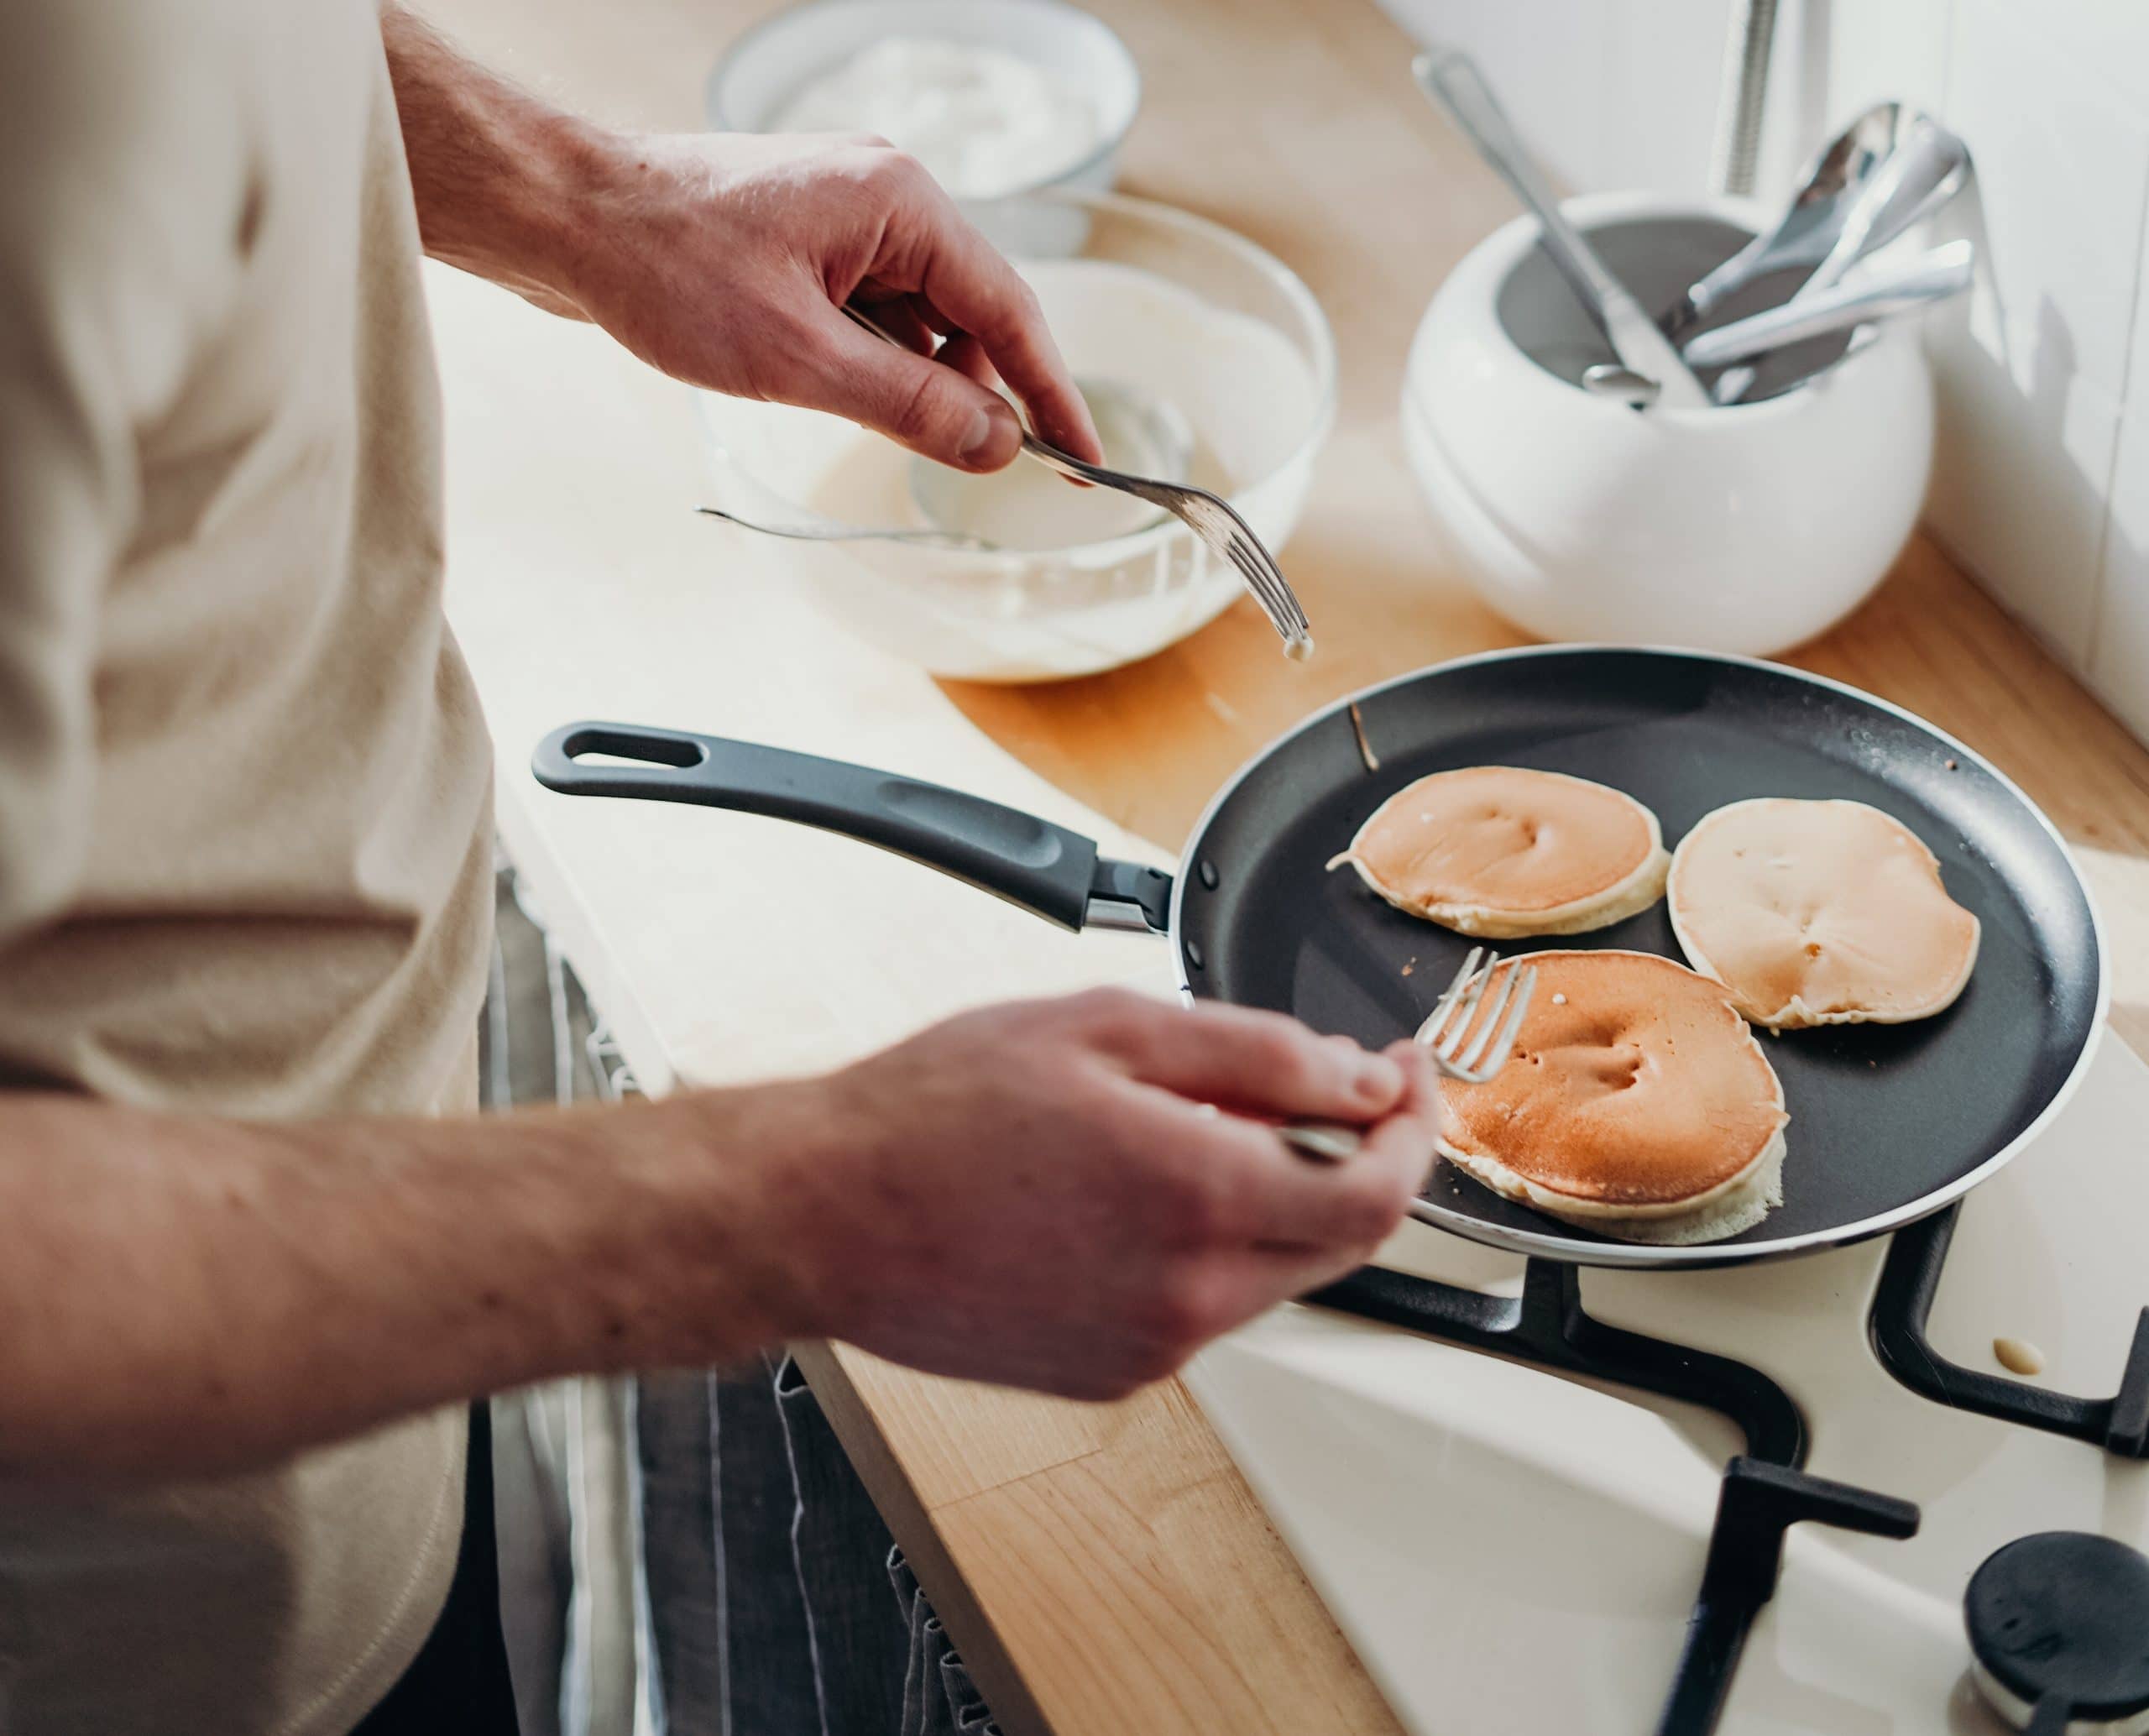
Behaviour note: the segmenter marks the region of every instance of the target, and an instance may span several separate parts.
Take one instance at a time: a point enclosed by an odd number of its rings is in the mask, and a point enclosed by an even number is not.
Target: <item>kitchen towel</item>
[[[634,1449],[635,1388],[625,1378],[584,1378],[541,1383],[494,1397],[490,1407],[501,1615],[523,1736],[646,1736],[661,1727],[645,1702],[652,1644],[641,1590],[639,1462]],[[610,1095],[590,1007],[510,868],[496,856],[494,949],[486,1003],[480,1017],[481,1099],[489,1111],[536,1103],[566,1104]]]
[[[644,1379],[639,1408],[648,1587],[665,1730],[672,1736],[999,1736],[985,1702],[869,1499],[800,1371],[787,1357],[769,1357],[731,1373]]]
[[[528,1736],[994,1736],[987,1711],[913,1577],[888,1582],[901,1557],[801,1371],[787,1356],[768,1353],[732,1370],[647,1374],[633,1382],[555,1382],[493,1401],[505,1626]],[[634,1088],[596,1013],[509,870],[500,874],[496,949],[483,1043],[487,1106],[615,1097]]]
[[[1000,1730],[898,1547],[891,1549],[886,1566],[907,1629],[907,1651],[899,1736],[1001,1736]]]
[[[808,1642],[818,1684],[824,1736],[884,1736],[900,1716],[907,1639],[906,1621],[887,1596],[879,1571],[894,1543],[797,1364],[787,1354],[772,1368],[773,1388],[783,1429],[796,1503],[791,1535],[794,1564],[807,1614]]]

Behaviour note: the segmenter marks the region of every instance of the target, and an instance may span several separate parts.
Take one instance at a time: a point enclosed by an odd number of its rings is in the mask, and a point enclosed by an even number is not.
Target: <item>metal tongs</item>
[[[1022,452],[1065,478],[1129,494],[1181,519],[1211,551],[1232,565],[1284,641],[1286,655],[1300,661],[1311,655],[1313,641],[1305,609],[1274,560],[1245,520],[1224,499],[1197,486],[1127,474],[1082,461],[1042,441],[1023,423]],[[842,310],[862,328],[906,351],[911,348],[855,306],[846,305]]]

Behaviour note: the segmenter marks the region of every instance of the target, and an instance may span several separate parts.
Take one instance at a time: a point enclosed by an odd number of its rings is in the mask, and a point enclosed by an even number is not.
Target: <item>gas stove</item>
[[[1794,1261],[1697,1273],[1584,1270],[1522,1261],[1414,1225],[1364,1273],[1213,1346],[1189,1375],[1195,1396],[1404,1723],[1419,1736],[1529,1736],[1538,1732],[1919,1733],[1997,1736],[2010,1728],[2149,1730],[2149,1067],[2114,1039],[2038,1143],[1956,1208],[1892,1238]]]

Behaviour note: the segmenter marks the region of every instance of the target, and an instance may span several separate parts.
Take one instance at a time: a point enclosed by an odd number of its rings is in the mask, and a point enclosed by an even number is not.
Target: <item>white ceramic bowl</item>
[[[1582,369],[1610,353],[1539,248],[1534,220],[1520,218],[1487,238],[1456,268],[1429,306],[1410,350],[1401,408],[1405,447],[1451,560],[1494,609],[1545,639],[1660,643],[1746,655],[1771,656],[1823,632],[1861,602],[1885,575],[1916,525],[1931,467],[1934,421],[1930,377],[1913,324],[1901,322],[1812,384],[1770,398],[1771,386],[1842,339],[1822,340],[1770,363],[1749,402],[1726,409],[1635,410],[1578,389]],[[1682,285],[1740,244],[1767,214],[1747,201],[1617,194],[1575,198],[1564,207],[1649,307],[1668,305]],[[1720,316],[1735,317],[1782,290],[1758,285]]]
[[[804,0],[741,34],[718,62],[707,81],[704,110],[713,129],[761,133],[805,83],[885,37],[936,38],[996,49],[1055,71],[1085,92],[1097,107],[1101,141],[1089,154],[1031,186],[1012,189],[1008,197],[1047,186],[1102,191],[1116,181],[1118,151],[1139,110],[1142,85],[1137,64],[1119,38],[1103,22],[1063,0]]]
[[[1304,510],[1315,458],[1334,421],[1336,358],[1331,329],[1310,290],[1278,260],[1231,231],[1169,207],[1119,196],[1054,191],[972,208],[986,235],[1038,282],[1061,351],[1074,374],[1132,379],[1180,409],[1219,470],[1231,501],[1273,552],[1282,548]],[[1245,593],[1237,572],[1169,517],[1145,530],[1064,549],[977,552],[876,541],[782,544],[783,581],[807,583],[822,609],[880,647],[943,677],[1026,682],[1085,675],[1138,660],[1199,630]],[[814,514],[855,524],[901,522],[912,498],[898,479],[859,501],[849,479],[909,457],[840,419],[807,410],[700,394],[714,506],[763,523],[797,523]],[[1101,317],[1095,305],[1056,306],[1048,268],[1063,261],[1093,261],[1136,270],[1199,299],[1198,312],[1226,314],[1284,374],[1247,367],[1244,349],[1190,341],[1185,329]]]

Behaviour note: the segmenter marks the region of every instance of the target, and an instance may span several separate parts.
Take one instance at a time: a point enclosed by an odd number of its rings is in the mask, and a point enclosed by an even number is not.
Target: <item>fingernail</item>
[[[975,411],[957,455],[966,461],[982,458],[1001,437],[1001,425],[1007,424],[1012,432],[1012,416],[1003,408],[984,406]]]
[[[1368,1054],[1360,1061],[1352,1085],[1353,1092],[1362,1101],[1382,1106],[1393,1101],[1403,1092],[1404,1077],[1397,1064],[1383,1056]]]

